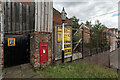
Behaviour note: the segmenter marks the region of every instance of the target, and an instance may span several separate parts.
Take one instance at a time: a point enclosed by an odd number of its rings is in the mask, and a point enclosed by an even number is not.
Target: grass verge
[[[118,74],[112,70],[107,68],[103,67],[88,63],[67,63],[63,65],[60,65],[56,64],[58,65],[53,65],[41,70],[42,69],[36,69],[37,74],[39,74],[40,78],[118,78]]]

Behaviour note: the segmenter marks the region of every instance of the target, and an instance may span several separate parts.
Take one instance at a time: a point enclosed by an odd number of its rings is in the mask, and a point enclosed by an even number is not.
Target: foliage
[[[85,26],[90,27],[88,28],[92,28],[93,24],[92,26],[91,20],[90,22],[88,21],[86,21]]]
[[[80,27],[79,20],[80,19],[76,19],[78,18],[74,16],[70,18],[72,22],[72,28],[78,29]],[[73,34],[77,31],[75,30],[71,31],[73,32]]]
[[[104,32],[105,26],[104,25],[102,25],[102,23],[99,22],[99,20],[96,21],[95,25],[92,27],[92,30],[93,30],[93,34],[92,34],[92,41],[93,41],[93,43],[96,43],[96,44],[94,44],[94,47],[96,47],[97,46],[97,37],[98,37],[98,42],[99,44],[98,45],[100,48],[104,48],[109,45],[107,45],[107,39],[106,36],[105,36],[106,34],[104,34],[105,32]],[[102,37],[103,37],[103,40],[102,40]],[[102,33],[103,33],[103,36]],[[103,41],[103,42],[102,42]]]
[[[98,19],[92,29],[95,31],[104,31],[105,26],[103,25],[101,25],[103,24],[99,22],[99,21]]]
[[[73,28],[79,28],[80,27],[79,20],[80,19],[78,19],[74,16],[71,18],[70,19],[72,20],[72,24]]]
[[[97,19],[94,25],[90,22],[92,21],[87,21],[84,23],[79,24],[79,19],[78,19],[74,16],[70,19],[72,20],[72,24],[73,28],[74,28],[78,29],[80,26],[84,24],[86,26],[93,31],[92,34],[91,38],[92,37],[93,48],[96,48],[97,46],[97,38],[98,36],[98,41],[99,43],[98,44],[99,48],[106,48],[104,47],[108,46],[107,42],[108,44],[106,36],[102,36],[102,32],[105,33],[104,31],[105,29],[105,25],[101,24],[103,23],[100,23],[99,19],[98,21]],[[78,40],[82,38],[82,32],[78,31],[75,36],[74,34],[73,37],[73,43],[76,42],[80,41]],[[84,47],[91,47],[89,46],[87,46],[89,44],[89,45],[91,44],[90,43],[84,43],[87,44],[86,46]],[[73,30],[73,34],[77,31],[77,30]],[[103,35],[105,35],[104,33]]]
[[[74,16],[70,18],[72,22],[72,28],[76,29],[80,29],[78,28],[84,23],[79,24],[79,19],[76,19],[78,18]],[[72,36],[73,38],[72,39],[73,43],[79,41],[80,37],[81,36],[76,36],[74,35],[77,30],[72,30]],[[74,44],[73,47],[75,46]]]
[[[91,37],[92,37],[92,47],[95,48],[97,47],[97,39],[98,39],[98,46],[99,48],[104,48],[109,45],[107,44],[108,42],[107,42],[107,39],[105,35],[106,35],[104,30],[105,30],[105,25],[102,24],[102,23],[99,22],[99,20],[96,20],[95,24],[94,25],[91,23],[91,21],[86,21],[86,23],[84,25],[87,26],[90,29],[92,30],[92,34]],[[90,42],[89,43],[84,42],[84,44],[86,48],[89,48],[90,47]],[[90,41],[90,38],[89,38],[89,41]],[[75,37],[77,37],[76,35]],[[87,39],[84,37],[84,38]],[[102,33],[102,32],[104,32]],[[87,33],[86,34],[87,34]],[[78,34],[77,34],[78,35]],[[103,35],[102,34],[103,34]],[[81,35],[80,35],[81,36]],[[79,37],[78,37],[79,38]],[[103,40],[102,39],[103,39]],[[102,42],[103,41],[103,42]]]
[[[39,75],[40,78],[118,78],[118,74],[110,69],[109,69],[102,67],[92,64],[88,63],[80,63],[82,62],[78,63],[79,62],[75,63],[67,63],[63,65],[53,65],[46,68],[42,70],[38,69],[40,70],[37,69],[36,71]]]

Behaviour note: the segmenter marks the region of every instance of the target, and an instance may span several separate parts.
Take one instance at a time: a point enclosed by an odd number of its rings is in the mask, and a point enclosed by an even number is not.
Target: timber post
[[[92,30],[90,28],[90,56],[92,56]]]
[[[82,28],[82,59],[84,59],[84,28]]]

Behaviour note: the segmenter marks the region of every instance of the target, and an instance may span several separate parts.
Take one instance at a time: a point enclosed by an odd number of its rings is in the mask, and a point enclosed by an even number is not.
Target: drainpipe
[[[0,62],[2,62],[1,66],[3,67],[3,54],[4,54],[3,50],[4,46],[3,48],[4,44],[3,46],[4,42],[4,7],[3,9],[4,4],[3,0],[2,0],[1,5],[1,55],[0,53],[2,61]]]
[[[4,49],[3,45],[4,43],[4,10],[3,6],[4,6],[3,0],[1,0],[1,12],[0,10],[1,16],[1,45],[0,49],[1,47],[0,58],[0,80],[3,76],[2,72],[3,73],[2,69],[3,71],[3,64],[4,66],[3,61],[3,57],[4,51],[3,53]]]
[[[3,16],[4,13],[3,2],[1,4],[1,42],[3,45],[4,41],[4,18],[3,20],[4,14]]]

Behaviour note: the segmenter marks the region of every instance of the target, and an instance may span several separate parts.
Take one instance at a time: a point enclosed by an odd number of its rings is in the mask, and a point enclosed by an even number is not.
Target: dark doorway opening
[[[4,51],[4,67],[16,66],[17,65],[28,63],[30,62],[30,39],[29,35],[5,35]],[[13,38],[15,39],[15,45],[11,46],[8,46],[12,43],[8,41],[10,40],[8,39],[10,39]]]

